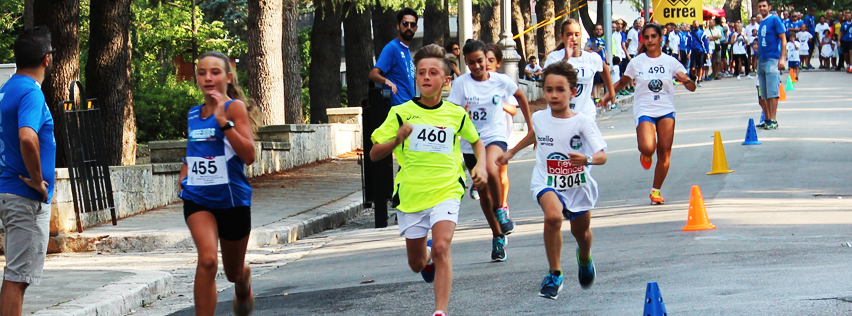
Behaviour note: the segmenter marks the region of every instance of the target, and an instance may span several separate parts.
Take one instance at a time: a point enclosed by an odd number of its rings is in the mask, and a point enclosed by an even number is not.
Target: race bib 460
[[[439,127],[422,124],[412,124],[413,130],[409,138],[409,150],[412,151],[429,152],[450,155],[452,151],[454,131],[451,127]]]
[[[557,190],[564,190],[586,186],[587,182],[586,171],[585,166],[571,166],[570,160],[561,160],[547,159],[547,186]]]
[[[224,156],[217,156],[215,157],[187,157],[188,170],[187,179],[187,184],[191,186],[202,186],[228,184],[229,182],[226,161]]]

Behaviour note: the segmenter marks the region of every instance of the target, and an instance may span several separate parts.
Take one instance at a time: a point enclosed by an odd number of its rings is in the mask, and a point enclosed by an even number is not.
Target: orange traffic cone
[[[796,73],[793,71],[791,71],[790,74],[792,82],[794,83],[798,82]]]
[[[688,219],[686,226],[682,227],[682,231],[688,231],[709,230],[717,228],[714,224],[710,223],[699,186],[693,185],[691,190]]]
[[[787,101],[787,100],[784,87],[783,84],[779,84],[779,90],[780,94],[779,101]]]

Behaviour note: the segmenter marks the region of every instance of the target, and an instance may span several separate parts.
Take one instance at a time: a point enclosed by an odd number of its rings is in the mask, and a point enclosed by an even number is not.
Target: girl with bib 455
[[[216,276],[218,268],[217,243],[221,246],[223,266],[227,279],[235,284],[233,307],[235,315],[250,315],[254,306],[254,299],[251,288],[251,271],[245,260],[246,249],[251,229],[251,214],[250,210],[252,190],[244,173],[244,165],[250,165],[255,161],[254,132],[254,123],[249,114],[250,107],[237,84],[237,78],[227,56],[219,52],[211,51],[200,56],[196,70],[197,83],[204,95],[204,103],[190,109],[188,116],[188,130],[187,155],[180,172],[181,188],[180,196],[184,201],[184,217],[198,251],[198,260],[194,286],[195,315],[214,315],[217,303]]]

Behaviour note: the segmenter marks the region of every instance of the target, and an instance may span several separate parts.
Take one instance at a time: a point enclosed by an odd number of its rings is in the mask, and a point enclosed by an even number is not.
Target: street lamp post
[[[511,1],[507,0],[500,0],[501,12],[501,30],[500,41],[497,43],[502,47],[503,57],[502,65],[500,71],[506,74],[517,83],[519,78],[518,74],[519,72],[518,63],[521,59],[521,56],[517,53],[515,44],[511,30]]]

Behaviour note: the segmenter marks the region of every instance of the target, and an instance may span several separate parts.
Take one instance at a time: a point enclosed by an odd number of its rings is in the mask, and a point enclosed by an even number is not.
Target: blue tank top
[[[187,169],[187,177],[182,180],[183,189],[180,194],[181,199],[188,200],[213,209],[224,209],[241,206],[250,206],[252,190],[244,171],[245,163],[237,156],[215,118],[211,115],[205,118],[200,117],[203,104],[193,107],[188,114],[188,133],[186,157]],[[233,100],[229,100],[225,105],[226,110]]]

